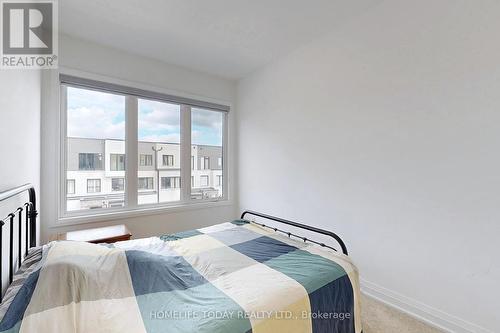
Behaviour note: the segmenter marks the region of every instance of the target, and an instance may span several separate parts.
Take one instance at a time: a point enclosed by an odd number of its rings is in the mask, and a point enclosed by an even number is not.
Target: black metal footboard
[[[343,253],[346,255],[348,255],[347,247],[343,241],[339,236],[332,232],[326,230],[292,221],[277,217],[249,210],[245,210],[241,215],[241,219],[244,219],[247,214],[274,221],[302,229],[328,236],[334,238],[341,248]],[[274,231],[283,233],[289,236],[293,236],[301,239],[306,242],[307,241],[320,245],[320,246],[329,248],[336,251],[338,250],[323,243],[312,240],[274,227],[268,226],[264,224],[253,222],[261,226],[269,228],[274,230]]]

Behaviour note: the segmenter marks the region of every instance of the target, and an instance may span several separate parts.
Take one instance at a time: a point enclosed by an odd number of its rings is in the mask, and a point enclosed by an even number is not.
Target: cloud
[[[70,137],[94,138],[103,139],[125,139],[125,120],[117,120],[120,116],[117,112],[101,109],[103,108],[95,108],[79,107],[81,108],[68,109],[67,134]]]
[[[68,87],[67,92],[68,109],[67,116],[67,135],[71,137],[76,137],[106,139],[125,139],[125,100],[124,96],[83,89]]]
[[[179,143],[180,141],[180,134],[178,133],[171,133],[173,134],[159,135],[153,135],[143,136],[138,139],[141,141],[149,142],[168,143]]]
[[[125,96],[68,87],[68,121],[67,132],[69,137],[76,137],[106,139],[125,139]],[[138,131],[140,141],[155,142],[171,142],[176,143],[180,142],[180,106],[175,104],[139,99],[138,104]],[[192,108],[192,142],[195,144],[222,145],[222,135],[223,113],[196,108]]]
[[[222,146],[222,136],[223,114],[218,112],[194,108],[193,107],[191,116],[192,120],[192,142],[195,144],[209,145],[213,145]]]
[[[192,110],[192,116],[191,114],[193,126],[203,127],[220,130],[222,127],[222,113],[213,111],[206,110],[194,108]]]
[[[108,93],[90,90],[78,88],[69,87],[67,88],[68,104],[68,108],[74,108],[85,107],[90,108],[94,107],[117,111],[124,110],[125,106],[125,97],[121,95],[112,94]]]
[[[138,118],[140,130],[149,131],[180,131],[180,105],[177,105],[146,100],[139,100],[139,113]]]
[[[172,104],[147,100],[139,99],[138,121],[139,139],[141,141],[154,142],[167,142],[180,143],[180,106]]]

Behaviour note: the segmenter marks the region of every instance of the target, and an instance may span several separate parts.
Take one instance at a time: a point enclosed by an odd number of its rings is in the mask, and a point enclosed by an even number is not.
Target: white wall
[[[82,40],[63,35],[59,39],[60,47],[60,66],[108,76],[113,78],[126,80],[141,83],[175,91],[185,94],[191,94],[200,97],[205,97],[222,101],[234,102],[235,94],[235,82],[230,80],[172,65],[159,61],[125,53],[125,52]]]
[[[0,122],[1,126],[0,135],[1,154],[0,173],[0,191],[31,182],[38,187],[39,181],[40,137],[40,71],[32,70],[1,70],[0,75]]]
[[[40,180],[39,166],[40,162],[40,72],[35,70],[0,70],[0,181],[0,192],[27,183],[32,183],[38,191]],[[28,200],[27,193],[0,203],[0,220],[2,218]],[[3,229],[3,244],[7,247],[9,229],[7,224]],[[7,260],[3,260],[4,270],[3,282],[6,282]],[[8,253],[8,248],[4,247],[4,253]]]
[[[239,83],[237,122],[240,208],[252,208],[336,231],[346,240],[352,256],[358,265],[366,288],[413,311],[420,309],[423,316],[456,331],[484,331],[478,326],[500,332],[500,258],[500,210],[500,127],[500,46],[498,42],[500,3],[496,1],[435,0],[415,1],[394,1],[385,2],[345,25],[244,79]]]
[[[90,74],[123,82],[129,82],[141,87],[146,86],[186,96],[233,105],[235,103],[236,87],[235,82],[217,77],[126,53],[100,45],[60,35],[59,45],[60,49],[59,63],[61,70],[71,74],[80,73]],[[41,238],[45,241],[53,234],[70,230],[124,223],[132,231],[134,238],[143,237],[196,228],[226,221],[235,218],[236,212],[234,204],[216,207],[151,215],[144,215],[137,217],[104,221],[97,223],[61,227],[56,225],[57,215],[57,199],[58,173],[57,166],[59,127],[58,100],[53,96],[58,96],[57,85],[52,84],[57,78],[57,72],[44,74],[42,98],[44,111],[42,119],[42,198],[55,198],[43,206]],[[233,108],[229,117],[229,141],[232,142],[235,109]],[[234,144],[230,148],[230,177],[234,179]],[[234,202],[235,194],[233,183],[229,187]]]

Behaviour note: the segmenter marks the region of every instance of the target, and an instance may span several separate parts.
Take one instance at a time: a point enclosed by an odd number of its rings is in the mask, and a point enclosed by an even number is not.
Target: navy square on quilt
[[[127,260],[135,295],[140,295],[158,292],[187,289],[207,283],[207,280],[202,276],[183,258],[179,256],[166,256],[149,253],[144,251],[131,250],[126,252]]]
[[[272,259],[295,250],[298,248],[287,244],[280,241],[266,236],[262,236],[248,241],[230,246],[230,247],[243,254],[261,263]]]

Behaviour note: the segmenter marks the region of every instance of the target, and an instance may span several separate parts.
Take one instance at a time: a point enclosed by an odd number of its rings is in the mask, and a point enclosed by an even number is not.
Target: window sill
[[[183,203],[176,205],[168,206],[146,207],[142,208],[138,207],[134,209],[127,209],[118,211],[106,212],[100,212],[92,214],[77,216],[67,216],[59,218],[56,223],[49,225],[49,229],[56,229],[62,227],[74,225],[95,223],[99,222],[117,220],[142,216],[150,216],[164,214],[187,211],[211,208],[229,206],[233,204],[233,202],[229,200],[222,200],[218,201],[208,201],[196,203]]]

